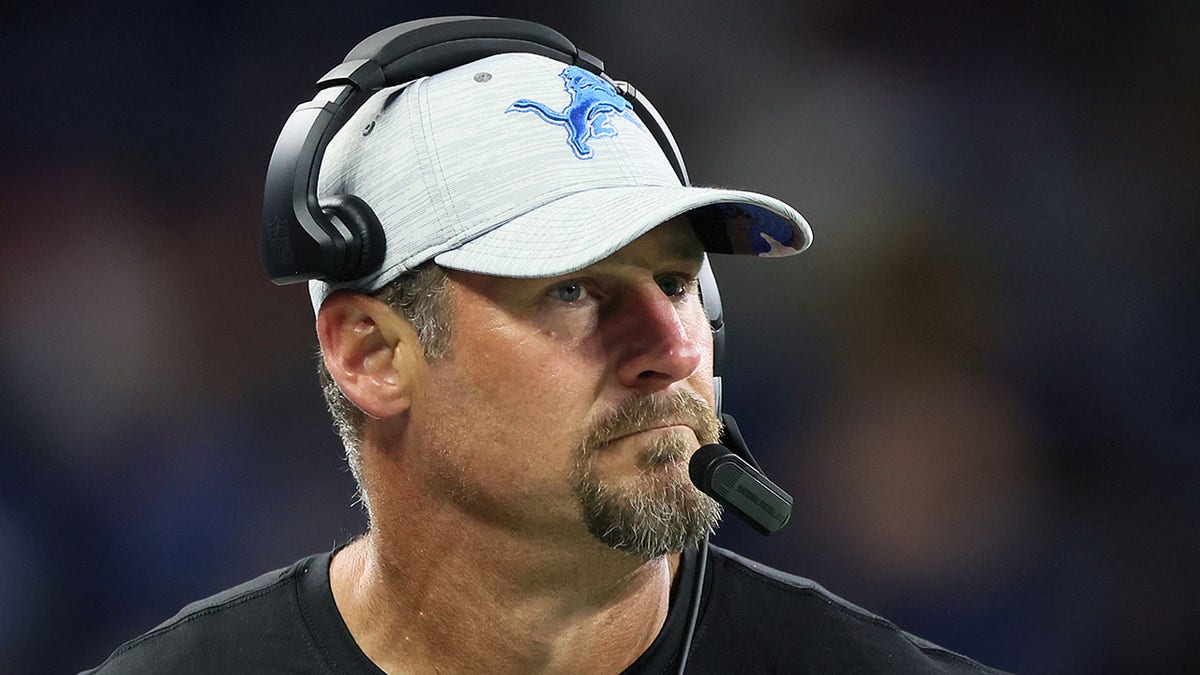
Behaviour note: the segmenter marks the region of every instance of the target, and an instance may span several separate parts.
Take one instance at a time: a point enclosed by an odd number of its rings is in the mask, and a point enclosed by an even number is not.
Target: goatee
[[[687,461],[698,446],[688,435],[668,434],[655,438],[637,458],[637,466],[642,473],[631,480],[618,484],[606,482],[596,474],[595,459],[610,441],[664,422],[685,424],[693,429],[701,445],[718,442],[722,425],[708,403],[697,395],[684,390],[669,395],[631,399],[594,424],[578,448],[573,482],[587,528],[593,536],[613,548],[648,560],[697,545],[719,525],[722,512],[720,504],[697,489],[688,477]]]

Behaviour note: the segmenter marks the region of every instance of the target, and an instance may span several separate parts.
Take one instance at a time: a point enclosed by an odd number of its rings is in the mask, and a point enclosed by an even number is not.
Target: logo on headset
[[[265,238],[275,260],[279,261],[281,267],[292,267],[294,263],[294,252],[286,221],[282,218],[276,217],[266,223]]]
[[[631,103],[620,95],[613,86],[598,76],[576,66],[568,66],[559,75],[564,83],[564,90],[570,94],[570,102],[560,111],[555,111],[542,103],[528,99],[520,99],[512,103],[505,112],[532,112],[545,122],[564,127],[568,133],[568,144],[578,159],[592,159],[594,152],[588,142],[593,139],[617,136],[618,131],[612,126],[611,116],[618,115],[631,121],[641,129],[641,126],[633,112]]]

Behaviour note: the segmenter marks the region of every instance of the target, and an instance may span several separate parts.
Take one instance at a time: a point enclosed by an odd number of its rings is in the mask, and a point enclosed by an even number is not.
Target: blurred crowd
[[[333,4],[305,1],[283,4],[65,2],[1,10],[4,106],[0,201],[5,219],[0,252],[0,672],[71,672],[97,664],[118,644],[167,618],[185,603],[346,540],[365,526],[316,386],[311,308],[303,288],[270,285],[256,260],[261,185],[273,141],[288,113],[360,38],[388,25],[437,13],[508,15],[551,24],[649,95],[674,129],[695,182],[757,189],[795,204],[814,226],[815,244],[801,257],[762,264],[714,259],[729,322],[725,400],[764,469],[797,498],[792,524],[768,539],[733,520],[719,532],[717,542],[819,583],[918,634],[1000,668],[1039,673],[1181,672],[1200,658],[1200,537],[1200,60],[1200,6],[1193,2],[903,3],[852,0],[663,3],[435,2]]]

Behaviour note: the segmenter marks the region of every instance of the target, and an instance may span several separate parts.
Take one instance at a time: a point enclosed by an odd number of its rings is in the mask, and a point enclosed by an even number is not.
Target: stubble
[[[596,469],[596,458],[607,450],[612,440],[646,429],[664,421],[684,423],[694,430],[701,445],[718,442],[722,425],[709,405],[699,395],[680,390],[672,395],[643,397],[630,400],[593,425],[583,442],[577,447],[573,484],[589,533],[610,547],[648,560],[697,545],[719,525],[722,510],[720,505],[695,487],[688,476],[686,463],[697,447],[687,434],[666,434],[655,437],[636,459],[639,474],[629,480],[605,481]]]

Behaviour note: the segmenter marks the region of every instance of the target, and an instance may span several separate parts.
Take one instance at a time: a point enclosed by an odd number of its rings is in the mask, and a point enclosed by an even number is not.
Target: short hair
[[[372,295],[406,318],[416,332],[426,358],[432,360],[443,359],[449,356],[449,344],[450,332],[448,306],[446,299],[447,273],[432,261],[427,261],[393,280]],[[335,429],[342,440],[348,465],[357,485],[357,499],[370,515],[370,506],[363,481],[361,447],[366,414],[345,396],[326,367],[323,352],[318,344],[317,355],[318,373],[321,389]]]

